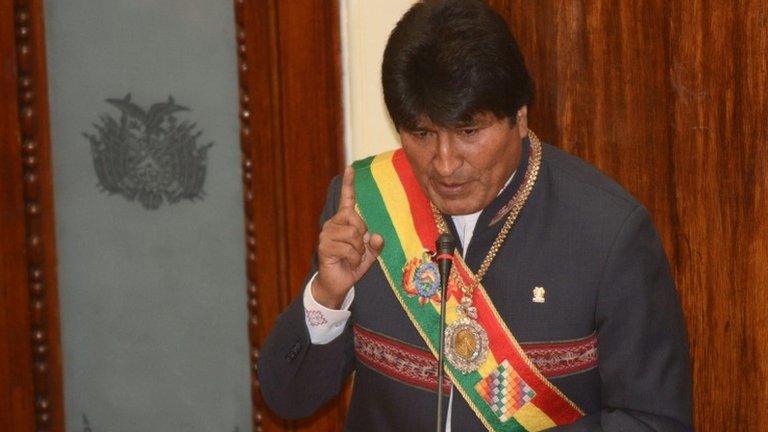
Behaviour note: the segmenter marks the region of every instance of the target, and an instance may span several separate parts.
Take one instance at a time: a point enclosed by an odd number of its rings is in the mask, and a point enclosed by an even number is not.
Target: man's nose
[[[444,134],[438,133],[437,140],[437,151],[434,160],[435,171],[443,178],[448,178],[461,166],[462,162],[461,155],[457,152],[456,145],[448,134]]]

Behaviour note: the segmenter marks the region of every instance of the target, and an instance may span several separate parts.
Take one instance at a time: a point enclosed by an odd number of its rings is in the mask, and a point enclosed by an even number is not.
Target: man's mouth
[[[469,182],[468,181],[462,182],[448,182],[436,180],[433,183],[433,184],[438,194],[444,197],[453,197],[461,195],[465,190]]]

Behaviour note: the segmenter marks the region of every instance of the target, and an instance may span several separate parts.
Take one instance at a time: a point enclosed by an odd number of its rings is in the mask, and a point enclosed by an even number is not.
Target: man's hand
[[[325,222],[319,236],[318,259],[318,274],[311,286],[312,294],[317,302],[328,308],[338,309],[351,288],[369,269],[383,248],[384,239],[378,234],[371,234],[363,221],[355,211],[354,170],[350,167],[346,167],[343,177],[339,208],[336,214]]]

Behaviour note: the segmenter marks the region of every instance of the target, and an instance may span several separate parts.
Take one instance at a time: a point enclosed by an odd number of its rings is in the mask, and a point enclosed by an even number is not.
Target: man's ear
[[[521,139],[524,139],[528,134],[527,111],[527,105],[524,105],[518,110],[516,118],[516,125],[518,129]]]

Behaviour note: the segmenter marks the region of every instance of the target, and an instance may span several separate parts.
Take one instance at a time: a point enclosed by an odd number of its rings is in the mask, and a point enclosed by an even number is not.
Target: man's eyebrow
[[[475,118],[471,118],[473,119],[462,120],[457,122],[452,125],[452,128],[456,129],[467,128],[472,128],[477,127],[483,124],[482,120]]]
[[[427,129],[426,126],[422,125],[413,125],[415,126],[405,128],[407,131],[412,132],[423,131]]]
[[[430,125],[429,124],[421,123],[416,123],[411,126],[411,127],[405,129],[412,131],[425,131],[430,129]]]
[[[462,128],[480,128],[492,123],[492,118],[486,115],[480,114],[476,114],[470,118],[458,120],[452,127],[457,129]]]

